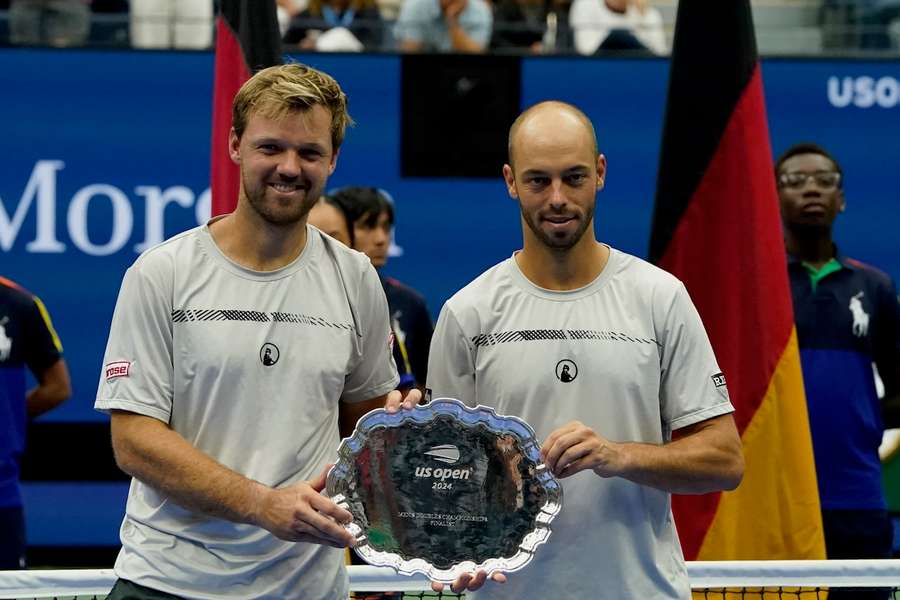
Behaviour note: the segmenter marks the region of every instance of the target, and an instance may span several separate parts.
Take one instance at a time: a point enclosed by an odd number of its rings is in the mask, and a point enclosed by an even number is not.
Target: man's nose
[[[278,164],[277,171],[279,175],[286,177],[293,178],[298,177],[302,172],[302,168],[300,158],[298,155],[292,152],[285,152]]]
[[[563,192],[563,184],[561,180],[552,180],[550,188],[550,202],[553,207],[561,207],[565,205],[567,201]]]
[[[806,194],[811,192],[816,193],[820,193],[827,189],[822,186],[812,177],[808,177],[799,190],[802,194]]]

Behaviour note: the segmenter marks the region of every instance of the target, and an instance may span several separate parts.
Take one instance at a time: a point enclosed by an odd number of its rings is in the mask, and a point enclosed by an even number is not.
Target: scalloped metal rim
[[[477,564],[472,561],[464,561],[442,570],[421,558],[404,558],[398,554],[373,550],[367,542],[366,534],[359,525],[352,523],[346,527],[357,539],[357,546],[353,549],[369,564],[394,568],[398,573],[408,575],[420,573],[435,581],[450,583],[462,573],[484,570],[488,573],[517,571],[529,563],[537,547],[548,540],[551,532],[550,523],[560,511],[562,504],[562,487],[541,461],[538,447],[534,432],[528,424],[514,416],[497,415],[493,408],[480,405],[472,409],[454,398],[437,398],[428,404],[390,414],[383,409],[373,410],[362,417],[352,435],[342,441],[338,450],[339,460],[329,471],[326,482],[326,493],[338,504],[345,508],[349,508],[346,498],[335,489],[339,477],[346,477],[353,468],[355,455],[365,446],[370,429],[385,427],[398,427],[408,423],[424,424],[438,415],[449,415],[468,425],[483,424],[492,431],[515,436],[526,458],[537,465],[538,479],[549,496],[536,520],[536,528],[521,540],[518,553],[510,558],[493,558]]]

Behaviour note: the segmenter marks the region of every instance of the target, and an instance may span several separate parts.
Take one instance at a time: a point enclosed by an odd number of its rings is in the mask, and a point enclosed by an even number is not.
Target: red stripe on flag
[[[743,432],[762,401],[791,332],[793,318],[780,219],[767,126],[760,70],[758,63],[733,111],[716,151],[661,260],[661,265],[684,281],[704,322],[721,368],[725,373],[739,431]],[[685,556],[689,560],[695,558],[718,505],[719,493],[704,496],[673,497],[673,507]]]
[[[240,87],[250,76],[250,71],[245,61],[240,44],[234,31],[228,25],[221,15],[217,17],[217,37],[215,63],[215,74],[213,100],[213,117],[211,143],[211,174],[212,216],[231,212],[236,206],[239,188],[239,167],[231,161],[228,150],[228,141],[231,124],[233,99]]]

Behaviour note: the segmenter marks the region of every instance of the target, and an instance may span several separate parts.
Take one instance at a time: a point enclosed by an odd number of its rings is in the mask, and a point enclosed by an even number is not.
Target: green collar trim
[[[843,269],[841,264],[837,259],[833,258],[825,264],[819,269],[803,261],[802,265],[810,276],[813,291],[815,292],[818,284],[822,279],[830,274]]]

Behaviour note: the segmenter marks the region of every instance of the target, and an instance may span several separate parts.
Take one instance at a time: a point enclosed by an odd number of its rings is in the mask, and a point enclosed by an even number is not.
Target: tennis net
[[[806,600],[869,600],[900,599],[900,560],[836,560],[832,561],[700,561],[687,563],[694,600],[766,600],[783,599]],[[39,600],[83,600],[104,598],[116,579],[112,569],[88,570],[48,570],[34,569],[23,571],[0,571],[0,598]],[[437,594],[430,591],[430,582],[422,576],[402,577],[389,568],[365,566],[349,566],[350,586],[354,600],[395,600],[461,598],[465,596],[447,593]],[[393,590],[393,592],[370,592],[366,590]]]

